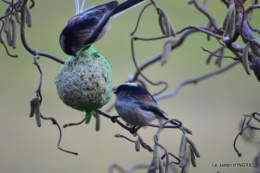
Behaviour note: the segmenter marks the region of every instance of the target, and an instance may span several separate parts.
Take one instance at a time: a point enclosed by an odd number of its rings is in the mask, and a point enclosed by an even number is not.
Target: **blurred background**
[[[42,120],[42,128],[37,128],[34,117],[29,119],[30,101],[35,95],[35,91],[38,86],[39,78],[38,70],[33,64],[33,56],[27,52],[19,40],[17,49],[13,50],[9,47],[10,53],[19,55],[18,59],[7,56],[3,47],[0,47],[0,173],[34,172],[43,173],[47,172],[64,173],[75,172],[79,173],[88,172],[107,172],[109,163],[115,162],[124,167],[137,163],[150,163],[153,155],[146,150],[135,151],[134,144],[122,139],[114,138],[115,134],[120,133],[130,138],[135,139],[130,133],[124,130],[106,118],[102,117],[101,122],[101,130],[96,133],[94,119],[88,124],[62,129],[63,133],[61,147],[79,153],[78,157],[65,153],[56,148],[59,135],[57,128],[49,121]],[[252,172],[253,168],[248,167],[240,168],[224,168],[212,167],[212,164],[227,163],[252,163],[257,151],[256,147],[243,141],[240,137],[237,146],[243,156],[239,158],[233,148],[233,141],[238,132],[238,123],[243,114],[250,114],[255,111],[259,111],[259,83],[253,74],[249,77],[240,64],[224,73],[201,82],[183,87],[176,96],[158,101],[160,106],[168,115],[182,121],[184,125],[193,131],[191,138],[195,141],[201,153],[201,158],[197,159],[197,168],[190,167],[190,172],[223,172],[227,173],[236,172]],[[215,59],[209,65],[205,65],[207,53],[201,50],[201,46],[211,51],[220,45],[214,38],[207,42],[205,34],[197,33],[189,36],[181,47],[172,52],[169,61],[163,67],[158,63],[154,64],[144,71],[144,74],[154,81],[164,80],[169,83],[168,92],[181,81],[216,70]],[[59,41],[60,33],[69,19],[75,15],[74,0],[56,1],[46,0],[37,2],[32,10],[33,18],[33,24],[31,28],[26,28],[26,38],[28,43],[32,48],[49,53],[66,61],[67,57],[60,48]],[[111,20],[111,28],[107,35],[94,46],[109,62],[113,71],[113,85],[117,86],[124,82],[135,70],[131,57],[130,42],[130,33],[134,29],[139,13],[147,2]],[[84,118],[84,113],[72,109],[62,103],[58,96],[54,82],[55,77],[61,65],[45,57],[41,57],[39,62],[43,71],[43,82],[42,89],[43,101],[41,107],[41,111],[44,116],[50,116],[55,118],[61,126],[66,123],[78,122]],[[188,5],[185,1],[157,0],[158,5],[168,13],[176,32],[189,25],[199,25],[207,23],[207,18],[203,15],[192,5]],[[161,33],[157,23],[158,19],[154,7],[149,7],[142,17],[140,25],[136,35],[144,37],[160,36]],[[156,41],[136,41],[135,46],[138,65],[161,52],[165,40]],[[177,130],[163,130],[159,141],[172,152],[178,155],[181,131]],[[219,1],[210,1],[207,8],[211,15],[216,16],[217,24],[221,28],[226,11],[226,6]],[[153,136],[156,131],[153,127],[140,130],[140,134],[148,144],[153,147]],[[85,8],[107,2],[106,0],[87,0]],[[256,11],[253,17],[252,25],[259,28],[260,24],[256,20],[260,13]],[[161,88],[148,85],[149,90],[153,93],[158,92]],[[1,1],[0,11],[3,16],[7,5]],[[222,67],[233,61],[225,58]],[[238,44],[244,46],[239,37]],[[227,49],[225,55],[232,55]],[[110,115],[116,115],[114,108]],[[114,96],[108,105],[113,104]],[[145,172],[148,170],[139,170],[138,172]],[[245,5],[250,6],[251,1]],[[101,109],[105,111],[107,106]]]

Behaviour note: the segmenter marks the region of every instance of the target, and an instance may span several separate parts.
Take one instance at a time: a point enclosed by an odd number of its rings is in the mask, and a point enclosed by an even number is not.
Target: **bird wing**
[[[117,1],[113,1],[108,3],[93,7],[84,11],[76,16],[69,20],[67,26],[76,29],[72,32],[77,33],[78,36],[75,38],[77,38],[79,42],[83,43],[83,45],[89,45],[96,41],[97,38],[102,31],[102,30],[109,20],[112,14],[116,7],[117,7],[118,3]]]
[[[163,112],[164,113],[162,110],[160,110],[158,106],[154,104],[150,105],[152,104],[148,104],[144,102],[134,102],[137,106],[143,110],[151,112],[156,115],[164,119],[168,119],[164,116]]]

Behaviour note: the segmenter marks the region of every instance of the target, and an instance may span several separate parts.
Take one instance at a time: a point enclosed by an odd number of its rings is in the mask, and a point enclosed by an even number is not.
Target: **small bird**
[[[66,54],[75,56],[77,51],[83,48],[87,49],[95,42],[104,37],[107,32],[109,28],[109,21],[111,17],[118,15],[128,9],[145,1],[146,0],[127,0],[119,5],[117,1],[112,1],[104,4],[92,7],[78,14],[69,20],[67,24],[61,33],[60,38],[60,45],[62,49]]]
[[[140,85],[133,83],[124,83],[117,87],[117,88],[114,92],[115,95],[116,93],[116,100],[115,107],[118,114],[124,121],[130,124],[135,126],[148,124],[149,123],[157,118],[160,119],[167,120],[169,119],[164,116],[165,112],[164,112],[160,109],[152,95],[143,87]],[[183,128],[187,133],[191,134],[191,131],[185,128]],[[173,123],[171,124],[178,125],[178,124],[174,122],[170,122]]]

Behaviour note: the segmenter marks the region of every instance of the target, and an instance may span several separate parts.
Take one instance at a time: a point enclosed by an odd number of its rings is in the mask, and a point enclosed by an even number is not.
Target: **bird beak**
[[[113,88],[112,90],[114,94],[117,94],[117,88]]]

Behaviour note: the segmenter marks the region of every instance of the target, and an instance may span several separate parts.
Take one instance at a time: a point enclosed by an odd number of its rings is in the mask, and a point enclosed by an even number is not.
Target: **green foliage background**
[[[30,173],[36,172],[40,173],[51,172],[59,173],[75,172],[79,173],[88,172],[106,172],[109,162],[116,162],[122,166],[126,166],[137,163],[149,163],[153,155],[142,148],[140,152],[135,152],[134,145],[123,139],[113,138],[114,134],[119,133],[131,137],[129,133],[123,130],[117,125],[102,117],[101,132],[95,132],[93,119],[89,124],[63,129],[63,138],[60,147],[80,153],[78,156],[67,154],[57,149],[58,129],[48,121],[42,121],[42,128],[36,127],[35,119],[29,118],[29,102],[35,95],[35,91],[38,85],[39,75],[37,68],[32,64],[33,56],[23,49],[23,45],[19,41],[17,50],[9,49],[11,53],[20,55],[18,59],[8,57],[1,45],[0,48],[0,172],[7,173],[25,172]],[[259,111],[259,83],[254,75],[248,76],[240,64],[224,74],[206,80],[196,85],[185,86],[175,97],[159,101],[159,105],[169,116],[181,120],[185,126],[193,130],[192,138],[200,149],[202,157],[197,160],[198,168],[190,168],[190,172],[251,172],[253,168],[213,168],[211,163],[250,163],[257,151],[253,146],[249,145],[239,138],[238,146],[243,155],[239,159],[233,149],[233,141],[238,131],[238,122],[244,114],[249,114],[255,111]],[[217,69],[213,62],[209,65],[205,64],[207,53],[201,50],[201,46],[207,49],[212,50],[218,46],[217,40],[213,39],[208,43],[205,34],[198,33],[189,36],[181,47],[172,52],[171,57],[166,65],[160,66],[158,62],[143,72],[153,81],[166,80],[169,84],[169,90],[177,85],[180,81],[206,73]],[[33,9],[33,28],[26,28],[27,43],[35,49],[50,53],[65,60],[67,56],[62,51],[59,45],[59,35],[68,20],[75,14],[74,1],[70,0],[56,1],[47,0],[43,1],[36,1],[36,5]],[[144,5],[141,5],[111,20],[111,28],[107,35],[94,46],[105,56],[111,65],[113,71],[114,85],[118,85],[127,80],[127,76],[135,71],[131,58],[129,33],[133,30],[139,13]],[[41,57],[40,62],[43,73],[43,84],[42,88],[43,100],[41,111],[44,116],[53,116],[61,125],[71,122],[77,122],[83,119],[84,114],[64,105],[58,96],[54,82],[55,77],[61,65],[45,57]],[[172,21],[174,27],[177,31],[189,25],[206,24],[207,18],[198,12],[193,5],[187,5],[186,1],[180,0],[157,0],[159,6],[166,10]],[[157,18],[155,10],[151,6],[143,16],[137,35],[145,37],[159,36],[161,34],[157,24]],[[161,52],[164,40],[147,42],[137,41],[135,46],[139,65],[149,58]],[[178,154],[179,145],[181,134],[180,130],[164,130],[160,139],[163,144],[174,153]],[[226,10],[226,6],[218,1],[209,1],[208,11],[217,18],[217,24],[221,26]],[[157,129],[147,128],[140,133],[146,142],[153,146],[152,137]],[[87,0],[86,7],[107,2],[104,0]],[[255,27],[260,27],[257,21],[260,12],[254,14],[254,19],[252,23]],[[1,2],[0,13],[3,15],[6,5]],[[149,85],[150,91],[155,92],[160,89]],[[225,59],[223,66],[232,61]],[[146,172],[146,170],[140,170],[139,172]],[[116,114],[115,109],[111,114]],[[245,45],[240,41],[240,45]]]

